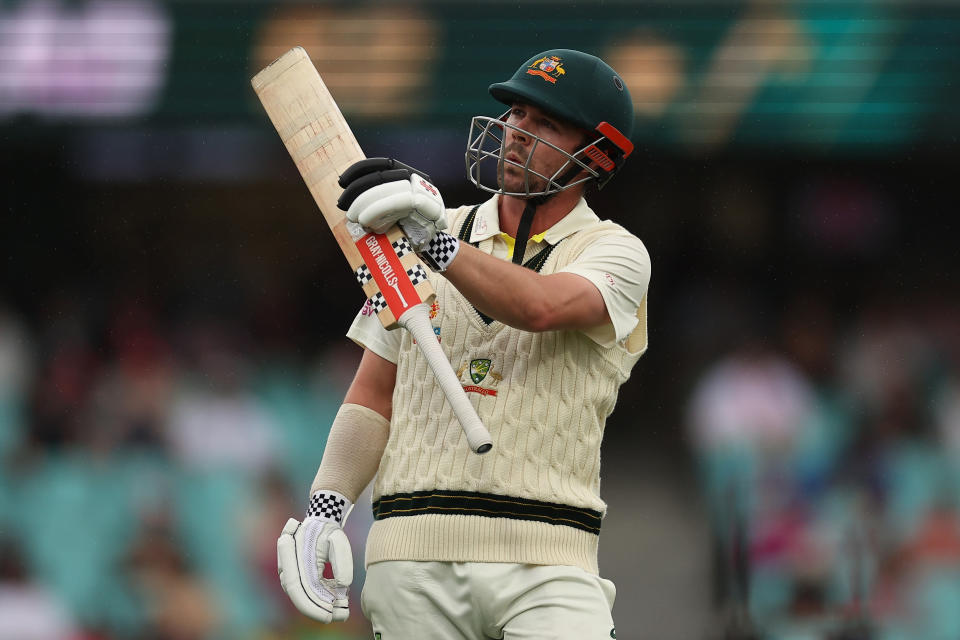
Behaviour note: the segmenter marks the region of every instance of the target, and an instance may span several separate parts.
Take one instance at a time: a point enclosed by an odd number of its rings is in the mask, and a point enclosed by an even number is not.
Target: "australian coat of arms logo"
[[[490,359],[474,359],[470,361],[469,372],[471,380],[476,384],[479,384],[486,376],[490,369],[491,361]]]
[[[503,378],[500,374],[491,370],[492,363],[491,359],[485,358],[471,359],[468,363],[464,362],[459,368],[456,375],[463,381],[463,376],[465,372],[469,377],[469,381],[474,384],[464,384],[463,389],[468,392],[472,392],[487,396],[497,396],[496,387]],[[485,380],[487,384],[482,384]]]
[[[527,74],[538,76],[551,83],[556,83],[557,79],[566,74],[566,70],[562,67],[562,59],[557,56],[546,56],[533,62],[526,71]]]

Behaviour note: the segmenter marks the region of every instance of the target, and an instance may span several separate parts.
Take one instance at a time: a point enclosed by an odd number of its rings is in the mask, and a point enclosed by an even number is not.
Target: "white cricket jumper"
[[[399,344],[393,359],[398,366],[389,436],[374,483],[373,506],[376,520],[368,536],[366,564],[390,560],[520,563],[542,565],[573,565],[596,574],[599,530],[606,506],[600,495],[600,454],[605,422],[615,406],[618,391],[646,347],[646,291],[649,280],[649,259],[641,242],[616,223],[598,220],[582,200],[570,234],[528,246],[526,261],[551,244],[553,249],[539,271],[544,274],[567,270],[587,277],[599,287],[609,309],[632,308],[626,335],[603,342],[580,331],[525,332],[485,318],[442,276],[430,274],[437,296],[431,319],[442,346],[494,441],[493,451],[481,456],[471,453],[460,427],[426,363],[407,332],[397,332]],[[627,265],[618,272],[616,266],[592,271],[588,260],[578,261],[599,246],[623,252],[623,260],[608,255],[609,262]],[[449,211],[452,231],[460,230],[472,207]],[[487,227],[493,198],[476,216],[474,229],[485,214]],[[377,341],[365,338],[354,326],[349,335],[363,344]],[[634,304],[613,301],[618,287],[631,289],[621,296]],[[492,253],[491,235],[479,242],[480,249]],[[615,317],[613,324],[623,327],[625,322]]]

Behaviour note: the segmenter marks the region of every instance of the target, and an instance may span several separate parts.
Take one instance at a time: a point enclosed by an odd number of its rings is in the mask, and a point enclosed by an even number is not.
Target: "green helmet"
[[[569,153],[528,132],[522,132],[536,142],[525,164],[521,165],[503,157],[503,142],[508,130],[518,128],[506,122],[507,114],[497,118],[477,116],[472,119],[466,156],[468,178],[478,187],[489,192],[526,197],[547,196],[593,179],[601,189],[619,169],[634,148],[630,138],[633,131],[634,113],[632,99],[622,79],[612,68],[596,56],[569,49],[553,49],[535,55],[523,64],[508,81],[491,85],[489,91],[493,97],[509,106],[517,102],[531,104],[556,117],[586,130],[590,135],[580,150]],[[551,147],[565,155],[568,161],[553,175],[541,175],[529,166],[536,147],[540,144]],[[505,165],[513,165],[525,171],[524,189],[508,193],[503,186],[503,173]],[[490,174],[494,166],[497,171],[496,181]]]
[[[569,49],[553,49],[535,55],[520,67],[508,81],[491,85],[489,91],[493,97],[509,106],[517,100],[527,102],[590,131],[594,131],[600,123],[606,122],[613,126],[623,137],[629,139],[633,133],[634,111],[631,96],[619,74],[597,56]]]

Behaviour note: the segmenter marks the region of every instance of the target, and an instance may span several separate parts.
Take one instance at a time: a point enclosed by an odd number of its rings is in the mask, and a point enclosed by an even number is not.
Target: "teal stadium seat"
[[[254,481],[243,473],[230,469],[221,468],[210,470],[181,470],[177,475],[174,488],[177,533],[194,570],[212,587],[217,597],[217,603],[223,616],[225,637],[242,637],[261,627],[269,614],[264,605],[265,599],[258,591],[249,560],[243,549],[241,519],[255,495]]]
[[[111,460],[95,460],[76,452],[49,455],[14,483],[12,511],[18,540],[24,550],[32,574],[64,601],[78,619],[87,624],[102,625],[124,618],[131,619],[129,604],[121,601],[124,590],[118,583],[121,579],[121,567],[139,525],[133,503],[137,482],[131,482],[129,465],[117,465]]]

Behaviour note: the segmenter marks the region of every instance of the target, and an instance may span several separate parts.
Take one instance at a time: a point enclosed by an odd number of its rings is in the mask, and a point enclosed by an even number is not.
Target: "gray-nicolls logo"
[[[394,289],[401,301],[404,307],[408,305],[399,287],[399,282],[391,264],[378,243],[376,236],[371,235],[366,238],[365,242],[373,257],[375,263],[389,286]]]

